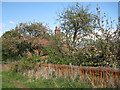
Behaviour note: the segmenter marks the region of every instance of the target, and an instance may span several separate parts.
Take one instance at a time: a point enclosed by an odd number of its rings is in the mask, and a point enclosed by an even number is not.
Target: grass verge
[[[86,83],[82,82],[76,81],[73,82],[73,81],[67,78],[65,78],[65,79],[61,77],[57,78],[53,78],[45,79],[43,77],[39,77],[41,78],[37,80],[33,78],[29,79],[31,78],[26,77],[19,73],[15,73],[13,74],[6,72],[2,72],[2,88],[89,88],[89,87]]]

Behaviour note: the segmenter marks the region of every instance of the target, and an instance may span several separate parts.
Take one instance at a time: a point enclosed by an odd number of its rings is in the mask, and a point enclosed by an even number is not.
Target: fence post
[[[83,80],[84,78],[84,68],[83,70]]]
[[[61,67],[62,73],[62,77],[63,75],[63,64]]]
[[[94,86],[96,83],[96,79],[97,75],[96,70],[95,68],[95,77]]]
[[[88,77],[88,67],[86,70],[86,74]],[[90,81],[88,80],[87,80],[88,82]]]
[[[100,80],[100,85],[101,83],[102,79],[101,81],[102,77],[102,69],[100,70],[101,74],[100,72],[101,75]]]
[[[120,79],[120,69],[118,69],[118,83]]]
[[[111,73],[109,69],[109,77],[108,77],[110,81],[110,79]]]
[[[94,67],[92,71],[93,71],[93,85],[94,83]]]
[[[59,68],[59,73],[61,76],[61,66],[59,65],[60,70]]]
[[[90,69],[90,80],[91,78],[91,67]],[[90,84],[91,80],[90,82],[89,80],[89,86]]]
[[[117,71],[115,71],[115,84],[116,86],[117,76]]]
[[[81,80],[82,73],[82,69],[81,66],[79,70],[80,72],[80,78]]]
[[[63,77],[64,75],[64,66],[62,66],[63,72]]]
[[[67,77],[69,77],[69,67],[67,67]]]
[[[105,88],[107,85],[108,76],[107,73],[107,68],[106,71],[106,81]]]
[[[104,85],[104,77],[105,79],[104,68],[103,70],[103,87]]]
[[[77,76],[78,74],[78,66],[77,68]]]
[[[112,82],[114,82],[114,72],[112,68],[112,80],[113,78]]]
[[[98,70],[98,75],[97,86],[99,82],[99,68]]]

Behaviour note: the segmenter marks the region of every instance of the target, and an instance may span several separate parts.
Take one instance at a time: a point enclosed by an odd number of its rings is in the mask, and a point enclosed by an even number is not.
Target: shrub
[[[41,65],[39,65],[39,67],[36,65],[37,62],[41,62],[41,59],[39,55],[38,57],[35,53],[35,55],[31,56],[33,57],[25,55],[27,56],[25,57],[21,57],[20,61],[19,61],[15,64],[16,65],[12,67],[10,71],[13,73],[20,72],[24,73],[22,72],[34,69],[37,70]]]

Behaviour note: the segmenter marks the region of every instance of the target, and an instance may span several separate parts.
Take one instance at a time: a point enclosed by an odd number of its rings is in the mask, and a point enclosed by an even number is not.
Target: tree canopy
[[[68,7],[70,8],[65,9],[65,11],[64,11],[59,14],[59,19],[57,19],[61,21],[61,25],[62,31],[63,29],[66,33],[66,37],[68,34],[72,34],[73,36],[73,43],[75,42],[77,35],[78,34],[82,33],[82,34],[86,35],[86,33],[90,33],[93,27],[93,23],[92,25],[94,19],[93,16],[94,15],[90,13],[88,7],[84,8],[82,7],[84,6],[80,6],[79,3],[75,3],[77,4],[74,6]]]
[[[13,29],[4,33],[1,37],[2,37],[2,52],[3,60],[7,60],[9,58],[13,58],[18,56],[21,55],[28,50],[32,52],[33,52],[33,49],[39,48],[43,48],[41,47],[49,41],[47,40],[50,40],[49,29],[48,31],[47,26],[42,25],[42,23],[37,23],[37,22],[35,23],[20,23]]]

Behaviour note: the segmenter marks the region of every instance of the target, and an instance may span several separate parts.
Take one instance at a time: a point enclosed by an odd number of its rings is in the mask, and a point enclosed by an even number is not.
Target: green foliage
[[[7,31],[4,35],[3,33],[2,40],[2,54],[3,60],[7,60],[8,58],[17,57],[18,55],[18,50],[17,46],[18,42],[17,40],[19,39],[20,35],[19,33],[13,30],[9,31]]]
[[[84,6],[80,6],[79,2],[78,4],[77,2],[75,6],[68,7],[67,9],[63,9],[66,11],[62,11],[64,12],[60,13],[59,18],[58,20],[61,21],[61,25],[62,31],[63,29],[66,33],[66,37],[68,34],[72,34],[73,36],[73,43],[75,42],[78,34],[80,33],[84,34],[91,33],[93,28],[93,22],[94,18],[93,16],[89,11],[88,7],[84,8],[82,7]]]
[[[27,23],[19,23],[18,27],[17,25],[15,29],[20,33],[23,35],[28,34],[34,36],[41,36],[46,34],[44,33],[50,32],[47,28],[47,26],[43,26],[43,24],[39,22],[31,22]]]
[[[22,56],[22,54],[26,52],[26,54],[29,50],[32,54],[33,53],[35,52],[32,50],[37,49],[41,49],[42,47],[41,42],[45,39],[49,40],[50,38],[50,34],[49,36],[50,31],[47,28],[47,26],[44,26],[40,23],[28,23],[30,24],[24,23],[20,23],[18,27],[17,25],[16,28],[11,30],[4,33],[1,38],[2,38],[2,55],[3,61],[10,60],[10,59],[14,60],[13,59],[17,60],[18,56]],[[40,42],[36,42],[39,41],[40,41]],[[41,38],[41,41],[40,40]]]
[[[11,67],[11,71],[10,69],[11,73],[22,72],[23,73],[25,71],[33,69],[37,70],[37,67],[38,69],[41,65],[40,64],[38,68],[36,65],[37,62],[41,62],[41,60],[40,56],[33,55],[32,57],[30,56],[25,57],[21,57],[21,60],[16,63],[15,66]]]
[[[43,63],[62,64],[68,65],[71,63],[72,65],[83,66],[108,67],[119,68],[120,66],[120,35],[119,24],[117,30],[112,31],[113,29],[112,25],[114,22],[114,20],[111,20],[111,25],[108,19],[107,21],[106,17],[105,12],[103,18],[100,14],[100,9],[99,7],[95,8],[97,9],[97,14],[95,14],[89,13],[89,9],[88,8],[84,9],[83,7],[80,7],[78,3],[76,5],[71,7],[67,9],[59,15],[59,19],[61,22],[61,29],[65,31],[66,32],[61,32],[61,34],[59,35],[55,35],[55,37],[47,27],[42,25],[42,23],[20,23],[15,29],[5,32],[2,36],[2,53],[3,61],[11,61],[15,60],[18,61],[11,69],[12,75],[16,73],[17,72],[24,72],[32,69],[37,70],[38,67],[36,65],[37,62]],[[55,72],[52,72],[52,78],[50,79],[42,79],[37,81],[33,80],[33,82],[26,83],[24,83],[30,87],[51,87],[74,88],[89,87],[86,82],[80,83],[77,76],[74,82],[70,79],[58,78],[56,80]],[[41,59],[41,55],[37,56],[34,51],[36,48],[40,53],[42,50],[44,55],[48,55],[48,57]],[[32,52],[32,56],[28,56],[28,51]],[[4,82],[9,83],[9,81],[4,78]],[[10,85],[10,87],[15,87],[12,85]],[[104,20],[106,19],[106,23]],[[97,33],[101,33],[101,35],[99,34]],[[4,87],[6,87],[5,84]]]
[[[23,61],[27,61],[26,63],[24,62],[23,66],[29,61],[29,63],[32,63],[27,56],[28,51],[32,53],[33,57],[32,56],[33,61],[40,61],[40,57],[36,59],[36,57],[34,57],[35,51],[33,50],[39,50],[39,54],[42,50],[44,55],[48,55],[49,57],[44,58],[42,61],[45,63],[62,64],[66,64],[68,65],[70,63],[74,65],[93,66],[117,67],[119,68],[120,64],[120,59],[119,50],[120,52],[119,38],[120,34],[119,33],[119,28],[117,28],[117,30],[112,31],[113,29],[112,25],[115,21],[110,19],[111,23],[107,22],[109,21],[106,17],[105,12],[102,18],[102,15],[100,18],[100,9],[99,7],[95,8],[97,9],[97,14],[94,14],[90,13],[88,8],[84,8],[77,3],[76,4],[76,5],[69,8],[60,14],[59,19],[61,22],[61,29],[64,31],[64,30],[66,31],[59,34],[61,35],[56,35],[52,34],[48,28],[40,23],[35,22],[33,23],[21,23],[14,29],[3,34],[2,39],[2,46],[3,46],[2,50],[2,54],[3,60],[9,60],[9,61],[14,59],[16,60],[20,60],[20,56],[24,57]]]
[[[115,67],[119,67],[119,57],[118,52],[119,45],[118,40],[119,34],[119,30],[116,30],[112,31],[113,28],[112,25],[114,23],[114,19],[110,21],[111,23],[107,22],[110,20],[107,19],[105,14],[105,12],[103,17],[100,17],[100,9],[99,7],[95,8],[97,9],[97,14],[88,13],[88,11],[89,9],[80,8],[79,4],[77,2],[76,5],[69,8],[63,12],[59,15],[59,19],[61,22],[61,28],[66,31],[63,39],[63,40],[67,42],[68,48],[69,49],[67,55],[72,61],[70,60],[68,61],[75,65],[92,66],[98,66]],[[71,36],[74,35],[72,40],[69,38],[73,37]],[[98,32],[102,34],[101,35],[99,34],[98,33]],[[76,43],[74,43],[70,42],[72,41]],[[106,23],[104,20],[106,19]],[[106,27],[103,26],[107,25],[106,26]]]

